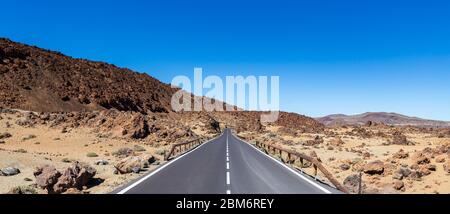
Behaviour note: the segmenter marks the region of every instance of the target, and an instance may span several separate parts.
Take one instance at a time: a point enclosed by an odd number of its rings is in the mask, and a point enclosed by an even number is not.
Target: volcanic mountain
[[[16,43],[6,39],[0,39],[0,106],[4,107],[38,111],[73,111],[106,109],[115,108],[119,110],[143,112],[147,111],[160,112],[169,112],[171,97],[175,90],[169,86],[145,74],[141,74],[106,63],[70,58],[59,53]]]
[[[8,108],[44,112],[65,112],[113,109],[124,111],[138,112],[144,114],[151,113],[173,113],[171,106],[172,95],[178,90],[144,73],[138,73],[125,68],[120,68],[110,64],[69,57],[57,52],[47,50],[14,42],[8,39],[0,39],[0,108]],[[201,113],[219,117],[224,123],[242,121],[238,123],[245,127],[254,127],[251,129],[258,129],[260,112],[239,111],[231,114],[225,112]],[[282,112],[277,124],[281,126],[300,128],[307,130],[321,130],[324,126],[311,118],[293,113]]]
[[[407,116],[395,113],[377,112],[369,112],[365,113],[356,115],[347,115],[339,114],[324,116],[326,117],[316,118],[316,120],[327,126],[334,125],[361,125],[371,122],[380,123],[388,125],[400,126],[404,126],[411,125],[409,126],[430,127],[450,127],[450,122],[430,120]]]

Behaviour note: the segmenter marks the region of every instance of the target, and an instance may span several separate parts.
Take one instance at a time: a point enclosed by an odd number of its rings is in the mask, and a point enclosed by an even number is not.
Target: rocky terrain
[[[6,39],[0,39],[0,107],[45,112],[93,110],[109,109],[114,108],[118,110],[143,112],[169,112],[171,97],[175,90],[153,78],[145,74],[140,74],[127,69],[123,69],[109,64],[68,57],[58,53],[13,42]]]
[[[423,119],[415,117],[411,117],[395,113],[375,112],[366,113],[357,115],[345,115],[341,114],[331,115],[319,118],[315,118],[320,122],[328,126],[339,125],[364,125],[367,123],[378,123],[387,125],[402,126],[408,126],[431,127],[450,127],[450,122]]]
[[[379,124],[369,123],[365,125],[349,125],[326,127],[323,132],[307,133],[294,129],[288,129],[284,127],[268,125],[262,133],[245,132],[239,134],[251,142],[258,141],[280,146],[286,149],[294,150],[318,158],[334,176],[352,192],[357,192],[358,188],[359,174],[362,173],[363,193],[377,194],[390,193],[421,193],[436,194],[441,193],[446,194],[450,193],[450,128],[425,128],[398,126],[390,126]],[[309,167],[309,173],[313,169],[306,164],[302,167]]]
[[[107,193],[164,163],[164,156],[173,144],[197,138],[205,140],[213,137],[226,127],[232,128],[241,136],[252,142],[258,141],[274,144],[319,158],[334,176],[352,191],[356,191],[358,175],[363,173],[364,193],[450,193],[450,129],[445,126],[445,122],[423,120],[395,114],[373,113],[355,116],[337,115],[316,119],[293,113],[281,112],[279,120],[269,124],[260,123],[260,115],[265,112],[238,111],[228,112],[173,112],[170,106],[171,97],[176,90],[145,74],[141,74],[109,64],[67,57],[59,53],[0,39],[0,193],[29,194],[39,193],[66,194]]]
[[[21,193],[106,193],[164,162],[163,157],[173,144],[197,138],[208,139],[218,134],[225,127],[231,127],[240,132],[252,131],[257,133],[264,132],[266,124],[261,124],[260,117],[263,112],[238,111],[234,112],[173,112],[170,106],[171,97],[177,90],[145,74],[141,74],[109,64],[68,57],[59,53],[13,42],[7,39],[0,39],[0,192]],[[311,118],[293,113],[281,112],[279,120],[273,124],[287,129],[294,128],[304,133],[324,131],[324,126]]]
[[[116,110],[106,110],[87,112],[55,113],[40,113],[18,110],[0,109],[0,172],[0,193],[13,192],[20,188],[30,190],[37,193],[107,193],[164,162],[164,156],[170,148],[171,144],[201,137],[209,138],[218,133],[212,128],[201,128],[193,132],[189,127],[179,123],[175,123],[166,114],[144,115],[134,112],[120,112]],[[212,127],[208,123],[205,127]]]

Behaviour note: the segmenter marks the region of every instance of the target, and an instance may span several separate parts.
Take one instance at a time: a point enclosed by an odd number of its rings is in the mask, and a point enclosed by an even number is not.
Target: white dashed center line
[[[227,133],[226,140],[226,183],[228,187],[229,188],[231,184],[230,179],[230,174],[229,157],[229,148],[228,139],[228,135]],[[231,194],[231,190],[229,189],[227,189],[226,192],[226,194]]]

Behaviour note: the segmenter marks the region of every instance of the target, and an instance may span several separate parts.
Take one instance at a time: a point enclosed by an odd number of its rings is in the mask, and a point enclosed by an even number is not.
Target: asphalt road
[[[222,135],[173,160],[139,179],[117,190],[116,193],[121,194],[323,194],[338,193],[340,192],[326,185],[319,183],[263,153],[252,146],[242,141],[233,135],[229,129],[226,129]]]

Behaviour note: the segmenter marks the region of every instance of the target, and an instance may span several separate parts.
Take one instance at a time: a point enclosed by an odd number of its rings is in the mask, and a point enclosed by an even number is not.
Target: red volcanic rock
[[[113,108],[126,111],[136,111],[144,113],[148,111],[157,112],[169,112],[171,99],[175,89],[145,74],[137,73],[127,69],[119,68],[111,64],[71,58],[58,53],[13,42],[6,39],[0,39],[0,93],[0,106],[4,107],[46,112],[91,110],[96,109],[109,109]]]
[[[383,174],[384,170],[384,163],[381,161],[373,161],[363,166],[363,169],[364,173],[371,175],[378,175]]]

